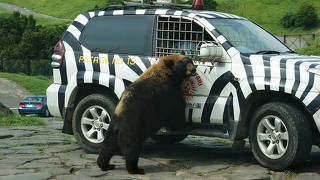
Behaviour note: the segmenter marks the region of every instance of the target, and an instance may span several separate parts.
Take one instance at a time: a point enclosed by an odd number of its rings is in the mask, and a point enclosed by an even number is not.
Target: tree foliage
[[[31,16],[26,16],[22,15],[18,12],[14,12],[13,14],[8,17],[4,18],[0,18],[0,71],[7,72],[22,72],[28,74],[39,74],[37,70],[33,70],[32,67],[43,68],[36,65],[32,65],[32,63],[38,63],[44,65],[43,61],[40,62],[41,59],[45,59],[49,60],[56,42],[60,39],[65,31],[66,27],[64,26],[51,26],[45,27],[36,25],[36,20]],[[50,75],[48,74],[42,74],[44,72],[40,70],[39,72],[43,75]],[[50,62],[51,61],[47,61],[46,66],[49,66]],[[45,73],[50,73],[51,69]],[[48,67],[43,67],[44,69],[48,69]]]

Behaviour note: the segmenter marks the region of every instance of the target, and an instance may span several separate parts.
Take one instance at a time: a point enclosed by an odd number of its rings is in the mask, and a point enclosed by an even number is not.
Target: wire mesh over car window
[[[193,57],[199,55],[199,49],[197,49],[197,44],[202,41],[213,41],[213,39],[204,28],[192,20],[187,19],[180,17],[162,16],[158,16],[157,26],[156,43],[156,56],[159,57],[165,56],[167,55],[180,53],[182,49],[188,54],[186,55]]]

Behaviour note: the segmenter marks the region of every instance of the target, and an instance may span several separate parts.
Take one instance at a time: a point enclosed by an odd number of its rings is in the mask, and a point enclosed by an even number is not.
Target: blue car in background
[[[19,103],[18,107],[18,111],[20,115],[25,116],[23,115],[33,114],[37,114],[40,116],[49,117],[50,115],[47,105],[47,100],[46,96],[42,95],[39,95],[35,96],[30,96],[24,99]]]

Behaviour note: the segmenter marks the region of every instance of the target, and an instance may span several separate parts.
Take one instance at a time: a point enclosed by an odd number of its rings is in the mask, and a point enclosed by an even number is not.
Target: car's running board
[[[174,131],[168,130],[164,128],[161,128],[157,133],[157,135],[177,135],[184,134],[200,136],[217,137],[228,139],[229,138],[229,134],[227,130],[220,127],[218,128],[203,128],[188,130],[184,130]]]

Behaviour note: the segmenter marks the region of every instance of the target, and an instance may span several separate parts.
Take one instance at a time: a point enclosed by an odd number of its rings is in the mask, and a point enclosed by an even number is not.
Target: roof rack
[[[163,7],[161,8],[178,9],[189,9],[193,7],[191,5],[187,5],[171,3],[155,3],[151,1],[150,2],[149,4],[145,3],[143,3],[127,2],[125,1],[120,4],[115,4],[107,6],[103,8],[101,8],[101,10],[105,10],[120,9],[129,9],[146,8],[150,8],[150,9],[154,8],[158,8]]]

